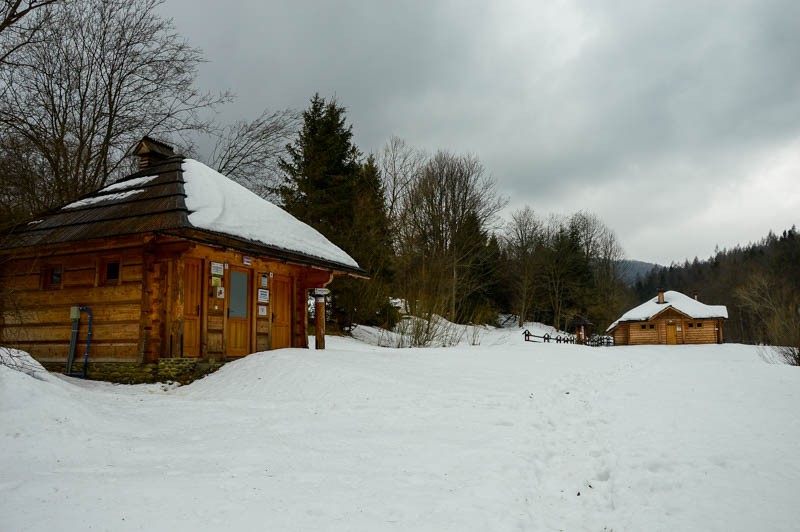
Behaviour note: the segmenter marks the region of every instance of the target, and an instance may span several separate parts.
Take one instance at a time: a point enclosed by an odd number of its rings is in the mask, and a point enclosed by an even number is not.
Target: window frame
[[[41,289],[46,290],[57,290],[63,288],[63,282],[64,272],[63,263],[49,263],[42,266],[41,281]],[[53,273],[57,271],[58,273],[58,282],[53,282]]]
[[[102,257],[99,263],[98,280],[98,286],[116,286],[121,284],[122,279],[122,262],[120,256],[109,256],[107,257]],[[117,267],[117,278],[108,278],[108,270],[109,266],[115,264]]]

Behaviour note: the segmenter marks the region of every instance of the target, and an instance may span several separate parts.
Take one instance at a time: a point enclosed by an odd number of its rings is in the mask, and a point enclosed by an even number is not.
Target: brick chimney
[[[664,291],[661,287],[656,290],[658,291],[657,302],[659,304],[664,304],[665,302],[664,295]]]
[[[158,164],[165,160],[176,156],[173,147],[169,145],[146,136],[137,144],[133,154],[139,157],[139,170]]]

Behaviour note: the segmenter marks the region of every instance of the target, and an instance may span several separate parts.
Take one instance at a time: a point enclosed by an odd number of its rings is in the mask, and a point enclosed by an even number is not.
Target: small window
[[[42,287],[45,289],[58,289],[62,287],[62,282],[63,272],[62,265],[58,264],[59,265],[49,265],[45,266],[42,276]]]
[[[691,328],[695,327],[694,326],[694,323],[688,323],[688,327]]]
[[[655,324],[650,324],[649,327],[651,329],[655,329]]]
[[[115,284],[119,284],[120,278],[120,259],[107,259],[102,261],[100,273],[100,285]]]
[[[703,326],[703,324],[701,323],[697,323],[697,327],[700,328],[704,327]]]
[[[647,327],[647,325],[646,324],[642,324],[641,327],[642,329],[646,329]]]

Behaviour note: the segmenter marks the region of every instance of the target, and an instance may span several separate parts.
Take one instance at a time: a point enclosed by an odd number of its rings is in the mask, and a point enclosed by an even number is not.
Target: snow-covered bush
[[[0,347],[0,365],[8,367],[12,369],[26,374],[41,380],[45,380],[45,376],[48,374],[46,369],[40,363],[34,359],[26,352],[10,348]]]

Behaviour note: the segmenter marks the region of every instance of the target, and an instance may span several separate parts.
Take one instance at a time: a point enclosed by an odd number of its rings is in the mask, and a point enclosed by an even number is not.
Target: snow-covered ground
[[[249,356],[192,385],[177,388],[161,385],[119,386],[0,367],[0,531],[170,530],[175,531],[443,530],[790,531],[800,527],[800,504],[796,503],[800,478],[800,368],[771,363],[755,347],[738,345],[593,348],[523,342],[519,329],[485,331],[478,346],[429,349],[388,349],[345,338],[328,338],[328,350],[282,350]]]

